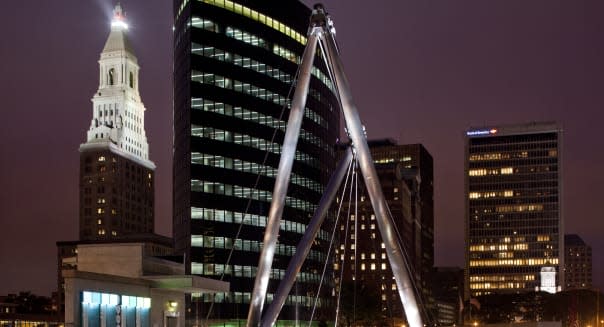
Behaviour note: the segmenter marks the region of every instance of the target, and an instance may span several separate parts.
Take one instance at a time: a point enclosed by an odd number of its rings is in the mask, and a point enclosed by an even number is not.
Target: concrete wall
[[[77,263],[78,271],[96,272],[111,275],[136,278],[143,275],[143,243],[135,243],[131,244],[123,243],[116,244],[114,243],[106,246],[96,244],[94,245],[78,245]]]

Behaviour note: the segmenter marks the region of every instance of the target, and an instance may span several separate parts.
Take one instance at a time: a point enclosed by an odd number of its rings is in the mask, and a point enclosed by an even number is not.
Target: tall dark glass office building
[[[306,41],[310,9],[295,0],[275,1],[174,0],[174,99],[173,232],[177,251],[185,254],[188,272],[212,278],[222,278],[230,283],[230,293],[192,296],[187,318],[188,324],[199,325],[209,312],[210,324],[243,324],[247,314],[286,126],[296,73]],[[336,99],[324,65],[317,55],[289,188],[267,298],[269,302],[314,211],[335,164],[335,144],[339,131],[339,118]],[[328,231],[322,230],[281,313],[280,324],[290,325],[293,320],[308,320],[327,253]],[[319,312],[330,305],[330,287],[323,287],[319,303]],[[333,319],[319,315],[316,319]]]
[[[541,280],[541,269],[556,271],[556,287],[560,287],[564,280],[564,237],[562,216],[561,143],[561,130],[555,123],[531,123],[521,125],[475,128],[466,131],[466,266],[466,291],[472,296],[500,293],[532,292],[546,281]]]

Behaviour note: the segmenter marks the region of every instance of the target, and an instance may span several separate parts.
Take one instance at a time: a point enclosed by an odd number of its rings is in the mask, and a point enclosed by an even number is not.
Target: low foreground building
[[[229,283],[185,274],[184,263],[174,261],[176,257],[159,257],[146,254],[144,243],[113,243],[109,244],[83,244],[77,246],[77,268],[62,271],[65,284],[65,326],[78,327],[184,327],[185,294],[198,293],[229,292]]]

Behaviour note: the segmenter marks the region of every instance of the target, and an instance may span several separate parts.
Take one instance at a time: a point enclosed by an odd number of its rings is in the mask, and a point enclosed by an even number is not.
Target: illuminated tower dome
[[[80,240],[97,240],[110,239],[128,235],[154,232],[154,163],[149,160],[148,145],[144,127],[144,117],[145,109],[138,90],[139,70],[136,57],[127,36],[128,27],[122,7],[118,4],[115,8],[109,36],[101,53],[99,63],[99,87],[92,99],[93,107],[91,124],[87,134],[86,143],[80,145]]]

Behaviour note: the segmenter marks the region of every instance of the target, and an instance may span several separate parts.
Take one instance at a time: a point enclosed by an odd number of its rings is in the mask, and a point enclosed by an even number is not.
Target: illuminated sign
[[[497,129],[480,129],[482,130],[477,130],[467,131],[466,134],[468,136],[478,136],[485,135],[496,134],[497,133]]]

